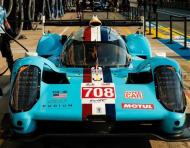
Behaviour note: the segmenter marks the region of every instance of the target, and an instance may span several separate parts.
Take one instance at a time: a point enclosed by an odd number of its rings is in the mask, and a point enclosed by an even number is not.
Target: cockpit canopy
[[[81,29],[75,34],[71,37],[70,37],[65,45],[63,52],[61,56],[61,62],[63,66],[74,67],[91,67],[96,65],[104,67],[110,67],[127,66],[129,63],[128,55],[125,43],[124,41],[118,33],[110,28],[101,26],[97,26],[95,27],[89,27],[82,29]]]

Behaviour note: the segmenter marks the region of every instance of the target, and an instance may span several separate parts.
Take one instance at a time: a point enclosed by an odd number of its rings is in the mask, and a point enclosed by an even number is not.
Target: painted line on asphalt
[[[170,29],[171,28],[167,27],[161,25],[158,25],[158,35],[161,35],[158,37],[162,38],[163,36],[164,39],[169,38],[170,34]],[[173,28],[172,34],[174,39],[177,39],[184,38],[184,33],[181,32],[174,29]],[[155,35],[156,34],[156,30],[155,25],[154,23],[151,23],[152,29],[153,32],[151,32]],[[190,38],[189,34],[188,36],[187,34],[187,38]],[[147,31],[149,29],[147,26]],[[148,27],[148,24],[147,25]]]
[[[68,27],[64,28],[64,30],[59,34],[62,35],[70,28]]]

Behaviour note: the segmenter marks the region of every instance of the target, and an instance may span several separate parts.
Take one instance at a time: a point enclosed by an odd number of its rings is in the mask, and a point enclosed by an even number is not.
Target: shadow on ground
[[[25,143],[8,140],[3,143],[1,147],[2,148],[35,148],[63,148],[61,147],[68,148],[109,148],[125,148],[123,147],[130,148],[137,148],[135,147],[144,148],[151,148],[151,145],[149,141],[148,140],[136,139],[131,139],[121,138],[123,139],[116,138],[112,138],[90,139],[91,140],[87,139],[83,138],[84,139],[77,139],[69,138],[71,139],[66,139],[62,138],[64,139],[55,139],[57,140],[51,139],[45,139],[43,140],[30,143]]]

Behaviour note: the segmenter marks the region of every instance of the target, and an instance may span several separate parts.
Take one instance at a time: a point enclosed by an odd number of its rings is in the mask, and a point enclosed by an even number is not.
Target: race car
[[[100,21],[97,17],[93,17],[88,26],[80,29],[69,37],[56,34],[48,33],[42,36],[38,43],[37,50],[37,56],[29,56],[16,60],[11,78],[11,94],[9,103],[12,128],[16,134],[23,135],[33,134],[38,132],[43,133],[58,132],[64,135],[120,135],[131,136],[138,135],[154,136],[164,139],[173,139],[178,140],[182,138],[189,138],[189,131],[187,131],[187,124],[186,111],[187,105],[183,87],[182,73],[179,65],[175,60],[165,57],[153,57],[151,48],[147,38],[140,34],[131,34],[123,37],[110,27],[102,26]]]

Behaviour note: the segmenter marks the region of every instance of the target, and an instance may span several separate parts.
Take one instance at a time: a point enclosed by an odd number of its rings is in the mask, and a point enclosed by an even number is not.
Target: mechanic
[[[13,35],[11,27],[7,20],[6,15],[6,11],[3,7],[1,2],[0,4],[0,50],[1,52],[3,57],[5,57],[8,65],[8,67],[10,70],[10,72],[12,72],[13,64],[14,63],[13,58],[12,52],[10,48],[10,39],[6,33],[5,35],[4,29],[9,33],[11,34],[12,33]]]
[[[76,0],[76,8],[77,18],[80,18],[80,0]]]
[[[158,4],[157,0],[153,0],[152,5],[154,14],[156,14],[157,10],[157,4]]]

